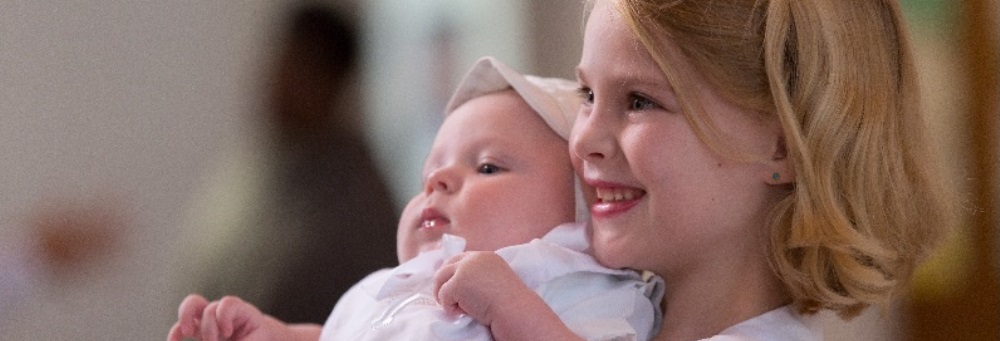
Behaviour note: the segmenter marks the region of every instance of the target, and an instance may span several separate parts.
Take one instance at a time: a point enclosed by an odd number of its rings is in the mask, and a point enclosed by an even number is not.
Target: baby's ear
[[[769,159],[765,168],[769,171],[764,175],[766,184],[773,185],[783,185],[794,184],[796,176],[792,162],[788,156],[787,147],[783,134],[778,134],[772,147]]]

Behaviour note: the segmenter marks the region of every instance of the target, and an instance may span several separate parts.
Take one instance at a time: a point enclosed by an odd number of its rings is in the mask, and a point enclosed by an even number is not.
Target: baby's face
[[[420,252],[437,248],[444,233],[461,236],[467,240],[466,249],[472,251],[492,251],[507,246],[521,244],[543,236],[557,225],[574,220],[574,189],[573,172],[568,153],[567,142],[559,137],[514,91],[509,90],[471,99],[451,113],[440,128],[424,167],[423,176],[423,191],[412,198],[404,210],[399,224],[397,239],[400,262],[412,259]]]

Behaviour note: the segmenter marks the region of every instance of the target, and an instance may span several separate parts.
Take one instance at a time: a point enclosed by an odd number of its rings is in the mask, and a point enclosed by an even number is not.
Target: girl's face
[[[566,142],[550,129],[538,115],[513,91],[505,91],[475,98],[462,105],[449,115],[440,128],[425,164],[423,178],[424,190],[413,198],[404,210],[399,224],[397,239],[400,262],[411,259],[420,252],[437,248],[443,232],[466,238],[466,249],[472,251],[492,251],[507,246],[524,243],[543,236],[555,226],[574,220],[574,179]]]
[[[769,157],[779,152],[779,127],[775,120],[752,115],[725,101],[684,57],[667,60],[685,81],[688,91],[713,123],[727,137],[719,143],[735,143],[740,149],[760,158],[760,162],[741,162],[720,155],[698,138],[682,112],[672,85],[643,46],[633,35],[609,0],[598,0],[588,20],[578,75],[585,100],[571,135],[570,148],[577,174],[593,189],[587,189],[592,218],[592,239],[595,255],[602,264],[612,267],[650,270],[669,278],[700,269],[725,266],[725,254],[733,259],[764,254],[762,238],[764,216],[774,199],[773,190],[768,184],[780,159]],[[661,38],[658,43],[676,51],[675,45]]]

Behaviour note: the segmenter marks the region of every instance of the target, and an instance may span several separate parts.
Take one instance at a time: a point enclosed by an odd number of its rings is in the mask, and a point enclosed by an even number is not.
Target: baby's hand
[[[519,305],[520,300],[540,300],[534,292],[527,288],[506,262],[494,252],[466,252],[450,258],[438,271],[435,276],[435,294],[439,302],[449,314],[464,313],[486,326],[490,326],[497,318],[505,318],[510,314],[517,314],[516,309],[509,309]]]
[[[218,301],[208,302],[204,297],[192,294],[184,299],[178,309],[178,321],[171,329],[168,335],[167,341],[179,341],[189,338],[204,341],[218,341],[222,340],[243,341],[254,341],[273,340],[272,336],[280,334],[279,329],[287,326],[263,315],[256,307],[233,296],[227,296]]]
[[[544,301],[534,291],[527,287],[502,258],[493,252],[466,252],[450,258],[435,275],[435,294],[439,302],[448,313],[465,313],[481,324],[488,327],[495,340],[583,340],[568,328]]]

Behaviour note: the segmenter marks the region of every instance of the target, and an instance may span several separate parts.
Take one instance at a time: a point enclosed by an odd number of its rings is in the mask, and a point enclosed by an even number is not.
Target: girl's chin
[[[592,242],[592,246],[595,259],[601,264],[609,268],[619,269],[624,268],[634,267],[626,261],[628,255],[632,250],[610,239],[603,238],[596,231]]]
[[[607,255],[603,256],[599,255],[595,255],[596,260],[602,265],[608,268],[617,269],[634,268],[631,266],[626,262],[622,261],[620,255]]]

